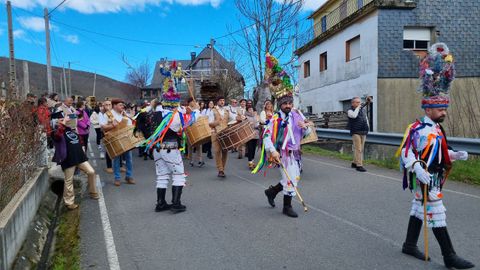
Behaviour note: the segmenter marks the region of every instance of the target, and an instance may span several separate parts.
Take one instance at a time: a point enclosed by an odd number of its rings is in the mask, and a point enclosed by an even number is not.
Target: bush
[[[41,150],[42,133],[35,119],[35,113],[33,107],[23,102],[15,100],[0,101],[0,212],[9,203],[12,198],[32,174],[38,166],[39,155]]]

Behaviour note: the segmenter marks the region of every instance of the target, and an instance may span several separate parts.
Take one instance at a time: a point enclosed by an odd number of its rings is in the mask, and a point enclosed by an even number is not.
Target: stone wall
[[[457,77],[480,77],[480,58],[477,56],[480,38],[480,1],[476,0],[416,0],[417,4],[415,9],[380,9],[378,17],[378,36],[379,68],[378,72],[379,78],[416,78],[418,74],[418,66],[419,60],[411,51],[403,50],[403,31],[405,26],[428,27],[433,30],[432,42],[444,42],[448,45],[456,60]]]
[[[416,90],[420,82],[418,79],[400,78],[394,79],[379,79],[378,84],[377,115],[379,132],[388,132],[403,133],[407,125],[424,114],[420,107],[421,95]],[[480,138],[480,78],[475,78],[458,78],[453,82],[450,95],[451,99],[451,103],[445,123],[443,125],[447,132],[448,136]]]

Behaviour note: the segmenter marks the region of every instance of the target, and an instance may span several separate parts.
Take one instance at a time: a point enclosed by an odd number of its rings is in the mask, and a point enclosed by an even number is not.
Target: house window
[[[431,38],[431,30],[430,28],[420,27],[406,27],[404,28],[403,37],[403,48],[406,50],[428,50]]]
[[[327,70],[327,52],[323,52],[325,53],[320,54],[320,72],[322,72],[326,70]]]
[[[326,15],[322,17],[321,20],[321,29],[322,33],[326,31],[327,29],[327,19]]]
[[[348,40],[346,43],[346,62],[348,62],[357,58],[359,58],[361,57],[360,50],[360,34],[352,39]]]
[[[305,63],[304,61],[304,78],[306,78],[310,76],[310,61],[306,61]]]
[[[306,106],[307,112],[310,116],[311,115],[313,114],[313,107],[311,106]]]

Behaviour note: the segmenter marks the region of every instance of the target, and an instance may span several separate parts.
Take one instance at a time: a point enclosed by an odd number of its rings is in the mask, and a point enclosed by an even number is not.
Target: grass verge
[[[480,185],[480,158],[470,158],[470,160],[464,161],[455,161],[451,172],[448,179],[456,181],[479,185]],[[327,150],[315,145],[303,145],[302,149],[305,153],[314,154],[323,156],[336,158],[344,160],[351,161],[353,157],[352,155],[341,153],[335,151]],[[383,160],[379,160],[369,159],[365,160],[365,163],[385,168],[397,170],[399,168],[398,159],[394,157]]]
[[[78,207],[77,209],[70,211],[65,211],[62,215],[56,236],[55,249],[54,256],[52,260],[52,267],[49,269],[58,270],[80,270],[80,240],[79,233],[80,211]]]

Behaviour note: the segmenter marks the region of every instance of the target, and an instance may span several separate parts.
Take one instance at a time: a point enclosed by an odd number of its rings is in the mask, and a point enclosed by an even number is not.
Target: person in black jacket
[[[361,104],[361,100],[360,97],[354,97],[351,101],[352,106],[347,112],[349,120],[348,124],[352,137],[354,152],[354,158],[351,167],[361,172],[366,172],[366,170],[363,166],[363,156],[365,140],[369,130],[367,116],[363,108],[371,102],[370,97],[367,97],[366,103]]]

